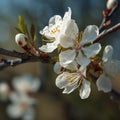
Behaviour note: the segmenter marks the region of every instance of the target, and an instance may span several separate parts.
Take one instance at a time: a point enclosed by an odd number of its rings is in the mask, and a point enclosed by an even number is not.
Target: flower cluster
[[[57,87],[61,89],[64,89],[62,93],[68,94],[72,92],[76,89],[79,89],[79,95],[82,99],[86,99],[90,95],[91,89],[90,75],[90,71],[94,71],[94,75],[96,74],[95,67],[95,66],[91,68],[90,66],[95,63],[99,66],[98,73],[96,77],[97,77],[96,86],[97,84],[98,90],[102,90],[105,92],[110,92],[112,89],[112,84],[111,79],[115,78],[115,75],[114,78],[111,74],[111,72],[115,72],[115,74],[118,74],[119,70],[120,70],[112,59],[112,54],[113,50],[112,46],[106,46],[104,52],[103,51],[103,56],[101,59],[102,48],[101,44],[97,42],[96,41],[97,38],[99,34],[99,28],[95,25],[88,25],[83,32],[80,32],[76,23],[71,17],[72,12],[70,7],[68,10],[64,15],[63,18],[61,16],[57,15],[51,17],[49,21],[49,25],[44,28],[44,29],[40,31],[40,34],[46,38],[45,41],[47,41],[47,43],[43,45],[39,48],[40,51],[48,53],[52,53],[56,48],[58,51],[58,60],[56,60],[56,64],[54,66],[54,70],[58,75],[55,82]],[[117,67],[116,70],[115,69],[110,71],[109,66],[113,65]],[[96,59],[100,59],[97,62]]]
[[[97,26],[95,25],[91,25],[87,26],[81,36],[77,25],[75,21],[76,20],[71,19],[71,10],[69,7],[68,10],[65,14],[63,18],[62,17],[57,15],[51,18],[49,22],[49,26],[45,27],[40,33],[46,37],[47,38],[51,38],[50,40],[52,39],[51,43],[48,43],[39,48],[41,51],[46,52],[51,52],[60,46],[61,48],[61,50],[59,54],[59,61],[55,64],[59,64],[60,65],[55,65],[55,68],[54,69],[60,70],[59,73],[60,73],[56,79],[56,86],[60,88],[61,89],[65,88],[64,89],[63,93],[69,94],[77,88],[79,89],[79,94],[82,99],[84,99],[88,97],[90,93],[91,90],[90,85],[90,81],[87,80],[86,73],[87,67],[90,63],[91,62],[91,58],[95,57],[100,51],[101,50],[101,46],[100,43],[94,43],[94,42],[99,34],[99,30]],[[63,68],[63,72],[62,70],[61,68]]]
[[[9,85],[6,83],[0,83],[0,100],[5,101],[9,100],[10,102],[11,100],[11,105],[10,103],[7,107],[7,112],[10,117],[14,119],[22,118],[22,120],[34,120],[35,115],[35,111],[33,107],[36,103],[36,98],[35,100],[32,96],[31,98],[31,94],[37,92],[37,91],[40,87],[40,83],[41,84],[39,79],[37,78],[33,78],[33,77],[29,75],[25,75],[23,76],[14,78],[12,81],[12,88],[14,89],[11,89]]]
[[[29,37],[21,33],[20,33],[15,37],[16,43],[24,49],[28,54],[35,55],[40,55],[38,56],[43,57],[45,56],[41,54],[43,54],[47,55],[53,53],[53,52],[58,54],[54,54],[49,61],[50,63],[54,63],[54,70],[58,75],[56,79],[55,83],[58,88],[63,89],[63,93],[68,94],[72,92],[76,89],[80,90],[79,91],[79,95],[81,99],[85,99],[89,97],[91,90],[91,81],[96,81],[96,84],[98,88],[98,90],[101,90],[105,92],[109,92],[113,89],[114,89],[119,92],[120,92],[120,90],[119,86],[115,87],[114,81],[118,81],[119,78],[115,76],[119,76],[120,68],[120,61],[112,59],[113,50],[112,46],[108,45],[106,47],[102,47],[97,38],[100,36],[101,28],[99,28],[95,25],[88,25],[83,32],[79,31],[78,25],[77,24],[74,19],[71,18],[72,12],[70,7],[68,7],[68,11],[66,12],[62,18],[60,15],[56,15],[50,18],[48,26],[44,27],[40,32],[42,36],[42,46],[37,49],[35,47],[28,39]],[[116,8],[115,0],[108,0],[107,5],[107,9],[113,10],[115,6]],[[24,91],[24,89],[17,87],[17,90]],[[27,89],[26,87],[26,91],[28,91]]]

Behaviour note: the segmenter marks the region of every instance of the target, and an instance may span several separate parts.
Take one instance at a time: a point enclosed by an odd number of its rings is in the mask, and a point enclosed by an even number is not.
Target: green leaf
[[[18,28],[17,29],[21,32],[29,37],[29,34],[27,26],[24,21],[24,18],[22,16],[18,16]]]
[[[31,24],[31,28],[30,31],[33,42],[34,41],[35,43],[36,39],[35,28],[34,24]]]

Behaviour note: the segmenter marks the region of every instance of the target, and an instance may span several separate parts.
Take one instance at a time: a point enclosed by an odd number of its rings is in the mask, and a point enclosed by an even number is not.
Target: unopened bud
[[[27,36],[22,33],[20,33],[15,36],[15,40],[17,44],[18,45],[22,47],[25,47],[27,44],[28,39]]]
[[[18,45],[22,48],[28,53],[31,54],[31,49],[29,45],[28,37],[24,34],[22,33],[20,33],[15,36],[15,40],[17,44]]]
[[[116,8],[118,5],[118,1],[116,0],[108,0],[106,5],[107,9],[111,9],[109,10]]]
[[[107,0],[106,6],[106,10],[104,12],[103,10],[103,15],[105,18],[111,15],[118,6],[118,1],[116,0]]]

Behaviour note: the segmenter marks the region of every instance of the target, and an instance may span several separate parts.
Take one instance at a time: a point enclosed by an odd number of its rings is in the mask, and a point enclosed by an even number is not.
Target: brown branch
[[[118,4],[115,9],[114,9],[110,15],[104,16],[104,15],[103,13],[103,18],[101,23],[99,27],[99,30],[100,32],[104,30],[106,27],[105,25],[107,21],[111,21],[111,19],[116,11],[120,8],[120,5]],[[104,11],[102,12],[105,12],[107,11],[107,9]]]
[[[29,55],[25,53],[18,53],[20,52],[6,50],[2,48],[0,48],[0,54],[3,55],[11,57],[18,57],[14,59],[7,59],[1,58],[0,65],[0,70],[4,70],[3,69],[11,66],[13,67],[24,63],[36,62],[49,63],[50,63],[51,57],[50,59],[50,55],[49,57],[46,53],[40,53],[40,55],[38,56],[33,55]]]
[[[3,55],[13,57],[22,58],[26,57],[26,54],[24,53],[20,53],[16,51],[12,51],[1,48],[0,49],[0,54]]]
[[[119,23],[115,25],[114,26],[107,30],[105,30],[101,33],[99,35],[94,42],[95,43],[100,41],[101,39],[109,34],[114,32],[120,29],[120,23]]]

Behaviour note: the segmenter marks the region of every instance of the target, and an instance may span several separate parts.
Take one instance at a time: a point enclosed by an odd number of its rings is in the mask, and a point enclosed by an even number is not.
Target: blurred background
[[[81,100],[78,94],[78,90],[69,95],[63,95],[61,90],[58,89],[55,85],[55,80],[56,76],[52,69],[53,67],[52,65],[37,63],[28,63],[26,64],[20,65],[13,68],[8,68],[0,72],[0,83],[7,83],[13,91],[12,82],[14,77],[28,74],[35,78],[37,77],[41,83],[37,91],[30,96],[36,99],[36,104],[33,105],[35,113],[34,118],[24,118],[24,120],[91,120],[120,120],[120,106],[119,97],[109,94],[105,94],[102,92],[98,92],[96,86],[92,83],[92,90],[91,94],[89,98],[85,100]],[[106,0],[4,0],[0,2],[0,47],[5,48],[9,50],[16,50],[22,52],[22,49],[17,46],[14,41],[14,37],[17,32],[15,28],[17,25],[18,15],[22,15],[25,19],[28,26],[33,22],[35,24],[37,37],[37,46],[40,46],[40,41],[41,35],[40,37],[39,31],[43,29],[48,23],[50,17],[57,14],[63,16],[68,7],[71,7],[72,11],[72,18],[76,20],[80,30],[84,30],[87,25],[93,24],[100,25],[102,18],[102,11],[105,10],[105,6]],[[119,54],[120,48],[119,46],[120,42],[120,36],[119,31],[103,39],[102,44],[112,44],[116,52],[114,55],[114,58],[120,58]],[[19,118],[14,119],[9,116],[6,111],[7,107],[12,102],[9,100],[0,100],[0,120],[23,120],[22,116]],[[113,16],[117,23],[120,19],[120,11]]]

